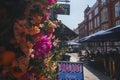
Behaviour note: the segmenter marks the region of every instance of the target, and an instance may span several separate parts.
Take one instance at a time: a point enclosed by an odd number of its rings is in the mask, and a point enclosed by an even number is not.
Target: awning
[[[81,39],[79,39],[79,42],[94,42],[92,41],[96,42],[105,41],[103,42],[108,41],[120,41],[120,25],[119,25],[117,26],[116,26],[107,30],[100,31],[91,35],[85,37]]]
[[[100,31],[90,35],[80,39],[79,38],[79,42],[84,42],[91,41],[91,39],[92,39],[96,36],[98,35],[105,34],[105,31],[103,30],[101,31]]]
[[[80,43],[70,41],[66,44],[73,46],[80,46],[82,44]]]

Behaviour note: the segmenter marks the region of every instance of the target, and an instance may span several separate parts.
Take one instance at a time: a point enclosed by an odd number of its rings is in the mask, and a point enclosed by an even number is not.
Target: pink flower
[[[53,46],[56,46],[58,43],[58,38],[53,42]]]
[[[33,46],[34,52],[33,50],[34,58],[39,59],[41,59],[47,56],[52,47],[52,44],[49,37],[45,36],[42,36],[40,39],[34,42],[34,48]]]
[[[50,16],[50,13],[45,13],[44,18],[44,20],[49,20]]]
[[[55,3],[57,1],[55,0],[48,0],[49,3]]]

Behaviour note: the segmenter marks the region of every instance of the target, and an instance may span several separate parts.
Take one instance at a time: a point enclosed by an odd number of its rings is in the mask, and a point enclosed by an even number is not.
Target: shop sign
[[[57,0],[57,2],[70,2],[70,0]]]
[[[57,8],[55,8],[53,12],[56,14],[65,15],[69,15],[70,13],[70,4],[59,4]]]
[[[83,75],[83,64],[82,63],[70,62],[66,62],[62,61],[64,62],[59,62],[58,69],[58,74],[59,72],[58,79],[59,80],[84,80]]]

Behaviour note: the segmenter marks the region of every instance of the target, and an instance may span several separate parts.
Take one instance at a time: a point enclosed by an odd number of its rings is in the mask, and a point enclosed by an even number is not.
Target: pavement
[[[83,68],[84,80],[109,80],[111,79],[107,76],[106,76],[100,72],[91,67],[87,62],[83,62]],[[70,62],[80,62],[79,59],[78,54],[76,53],[66,53],[66,55],[70,55],[71,57],[70,58]]]

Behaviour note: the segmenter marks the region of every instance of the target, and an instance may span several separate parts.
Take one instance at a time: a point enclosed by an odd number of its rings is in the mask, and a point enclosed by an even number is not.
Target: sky
[[[79,23],[81,23],[84,19],[84,11],[86,8],[88,4],[91,8],[93,6],[97,0],[69,0],[70,2],[66,4],[70,4],[70,15],[58,15],[58,20],[61,20],[62,22],[63,23],[69,28],[73,30],[73,29],[77,28]]]

